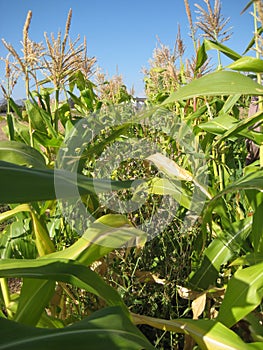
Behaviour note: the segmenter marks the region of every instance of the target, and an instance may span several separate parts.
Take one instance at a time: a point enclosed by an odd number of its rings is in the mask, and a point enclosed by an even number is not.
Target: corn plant
[[[150,349],[154,348],[135,325],[145,325],[161,330],[184,335],[184,347],[190,349],[197,345],[202,349],[262,349],[261,309],[263,277],[262,272],[262,234],[260,213],[262,208],[262,159],[245,167],[244,137],[262,146],[262,133],[252,129],[255,124],[260,125],[262,118],[262,109],[246,118],[240,118],[240,107],[246,108],[250,96],[263,96],[263,86],[239,71],[257,74],[263,73],[261,57],[241,56],[217,40],[226,22],[202,29],[214,34],[198,45],[188,2],[185,2],[196,54],[192,64],[192,74],[189,80],[182,62],[182,42],[179,34],[175,50],[179,50],[180,72],[174,67],[175,59],[164,45],[155,52],[155,60],[147,81],[150,108],[134,113],[126,88],[122,87],[120,79],[107,83],[96,94],[96,85],[90,81],[89,73],[94,61],[83,57],[83,46],[77,47],[69,41],[69,52],[67,48],[71,11],[67,20],[64,38],[46,38],[49,56],[43,58],[49,73],[47,77],[54,85],[54,89],[37,85],[35,92],[27,91],[30,98],[26,102],[26,115],[19,111],[10,97],[10,102],[16,116],[9,130],[11,141],[0,142],[0,202],[9,206],[0,216],[1,221],[9,220],[1,237],[0,279],[2,292],[1,331],[3,348],[45,348],[50,345],[57,348],[86,347],[87,340],[94,348],[103,349],[106,343],[111,349]],[[98,272],[97,268],[109,254],[117,256],[115,249],[119,247],[120,256],[128,256],[133,246],[136,259],[130,279],[151,280],[164,286],[167,276],[162,279],[149,271],[138,271],[140,254],[147,246],[146,240],[153,236],[155,207],[163,203],[173,209],[169,197],[180,207],[168,224],[186,236],[190,235],[189,226],[177,224],[192,219],[197,220],[195,242],[189,268],[190,272],[182,285],[173,284],[177,298],[187,298],[189,307],[180,318],[168,319],[138,313],[131,303],[133,286],[128,288],[130,295],[129,304],[124,302],[125,276],[116,277],[114,289]],[[143,207],[125,214],[115,214],[114,208],[104,209],[99,200],[128,199],[130,203],[140,202],[143,196],[148,196]],[[212,49],[228,56],[234,62],[224,69],[220,66],[215,72],[206,74],[207,52]],[[94,216],[85,226],[82,222],[72,225],[76,210],[76,193],[81,207]],[[82,311],[76,293],[84,294],[99,310],[86,317],[92,308]],[[21,61],[9,44],[5,44],[30,78],[28,50]],[[9,291],[7,278],[22,278],[22,288],[18,294]],[[74,216],[70,223],[58,205],[59,200],[65,201],[67,211]],[[24,47],[29,47],[28,31],[31,15],[29,13],[24,30]],[[208,13],[199,5],[200,15],[212,19],[212,7],[207,0]],[[128,158],[125,163],[114,147],[114,142]],[[214,10],[220,20],[220,4],[216,0]],[[67,100],[61,103],[59,94],[64,89]],[[161,219],[169,210],[158,207]],[[136,136],[140,150],[132,148]],[[132,188],[135,178],[141,180],[136,188]],[[255,35],[250,48],[259,38]],[[50,102],[55,91],[55,104]],[[123,102],[118,107],[111,102]],[[148,137],[151,148],[144,142]],[[257,4],[257,10],[260,16],[261,7]],[[245,326],[250,329],[244,336]],[[139,166],[132,160],[137,157]]]

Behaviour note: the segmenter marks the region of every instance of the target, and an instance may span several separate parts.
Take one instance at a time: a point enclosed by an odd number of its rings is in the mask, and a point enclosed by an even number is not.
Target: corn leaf
[[[221,52],[231,59],[234,60],[241,58],[241,55],[240,55],[228,47],[218,42],[213,41],[205,39],[204,40],[204,44],[205,48],[207,51],[213,49],[217,50]]]
[[[110,192],[113,190],[119,190],[132,187],[133,181],[114,181],[102,179],[94,179],[81,175],[62,170],[57,170],[56,173],[52,170],[48,169],[44,169],[28,168],[1,161],[0,162],[0,203],[21,203],[54,199],[59,198],[65,198],[76,197],[76,195],[95,194],[105,192]],[[76,190],[72,191],[72,185]]]
[[[263,263],[260,263],[241,270],[238,270],[230,280],[228,283],[225,295],[221,306],[219,312],[217,320],[221,322],[228,327],[231,327],[247,315],[257,307],[261,303],[263,296]]]
[[[58,258],[59,259],[63,258],[75,260],[81,263],[89,266],[95,261],[101,258],[114,249],[121,247],[127,243],[142,245],[144,244],[147,238],[146,233],[134,227],[125,216],[117,214],[108,214],[95,221],[85,232],[81,238],[71,246],[61,251],[50,254],[42,257],[42,259]]]
[[[54,253],[43,255],[40,259],[67,259],[76,260],[81,263],[90,266],[95,261],[104,256],[115,248],[119,248],[128,242],[136,240],[136,244],[144,244],[147,237],[145,233],[132,226],[125,216],[117,214],[108,214],[95,221],[86,231],[82,237],[78,241],[68,248]],[[49,291],[54,293],[54,286],[53,281],[46,281],[25,279],[23,285],[19,299],[18,308],[15,319],[24,324],[35,325],[39,319],[50,299]],[[32,308],[34,308],[34,313],[31,313]],[[45,288],[47,292],[45,293]]]
[[[255,42],[255,40],[256,36],[261,36],[262,32],[263,32],[263,28],[261,27],[257,28],[257,30],[256,35],[255,34],[249,43],[243,54],[245,54],[254,46]],[[247,7],[248,7],[255,1],[253,0],[251,1],[250,2]],[[242,11],[242,12],[246,10],[246,8]]]
[[[263,95],[263,87],[248,77],[239,73],[227,71],[218,71],[210,74],[205,75],[198,79],[194,80],[185,86],[179,89],[175,92],[170,95],[162,104],[164,105],[168,104],[173,103],[179,100],[183,100],[199,96],[232,95],[240,94],[245,95]]]
[[[263,253],[263,232],[262,217],[263,203],[261,203],[256,209],[256,210],[253,216],[253,222],[252,226],[251,239],[255,253]]]
[[[238,71],[253,72],[258,73],[262,73],[263,71],[263,60],[254,57],[244,56],[240,58],[233,63],[227,66],[227,68]]]
[[[238,249],[242,243],[242,241],[247,235],[251,228],[252,222],[251,218],[249,218],[233,224],[228,227],[229,232],[223,236],[219,231],[218,235],[219,237],[214,239],[210,244],[205,250],[203,259],[201,264],[199,268],[191,275],[189,279],[189,283],[196,288],[207,289],[210,285],[214,285],[222,264],[227,263],[232,256],[237,253]]]
[[[160,153],[156,153],[146,158],[151,161],[152,161],[159,170],[166,174],[169,178],[179,180],[186,181],[190,181],[194,183],[206,197],[211,198],[211,196],[206,189],[204,185],[199,183],[195,178],[194,175],[187,170],[180,166],[174,161],[168,158],[162,154]]]
[[[230,265],[232,266],[237,265],[254,265],[263,262],[263,253],[247,253],[247,254],[241,257],[239,257],[233,261]]]
[[[35,279],[30,279],[24,278],[22,287],[20,292],[20,296],[18,302],[18,306],[17,310],[15,314],[14,320],[21,323],[34,326],[39,320],[45,308],[54,294],[55,288],[55,281],[51,281]],[[34,312],[31,311],[34,310]]]
[[[155,318],[134,314],[132,314],[133,322],[136,324],[144,324],[163,330],[172,332],[189,334],[195,341],[201,349],[208,350],[223,350],[227,349],[231,350],[242,349],[254,349],[259,348],[257,344],[247,344],[242,341],[233,331],[229,329],[221,323],[213,320],[192,320],[186,319],[172,320],[168,320]]]
[[[77,262],[66,259],[36,259],[32,260],[20,259],[2,259],[0,262],[0,277],[15,277],[39,279],[54,281],[59,281],[72,284],[73,285],[86,290],[102,298],[111,306],[120,305],[126,310],[121,298],[117,292],[113,288],[109,286],[94,272],[87,267]]]
[[[240,190],[244,190],[249,192],[251,190],[255,190],[262,191],[263,189],[263,169],[257,169],[257,170],[244,176],[226,187],[226,188],[210,200],[205,210],[203,219],[204,223],[209,221],[210,220],[213,209],[220,201],[220,200],[225,194],[238,191]]]
[[[0,160],[20,165],[39,168],[45,168],[46,166],[45,160],[41,153],[35,149],[23,143],[18,142],[14,141],[0,141]]]
[[[99,311],[93,314],[89,317],[68,327],[55,329],[34,328],[1,318],[0,321],[0,334],[1,340],[0,349],[25,350],[36,349],[40,350],[53,349],[63,349],[68,350],[76,348],[82,350],[89,348],[99,350],[104,350],[106,345],[107,349],[116,350],[138,350],[143,349],[150,350],[155,349],[131,322],[129,318],[120,307],[110,307]]]
[[[247,129],[262,119],[262,111],[252,116],[240,121],[231,116],[227,114],[221,115],[205,123],[200,123],[199,128],[208,132],[218,135],[222,135],[218,139],[215,144],[219,143],[226,139],[234,141],[238,136],[242,136],[252,140],[256,143],[260,145],[263,140],[263,134]]]

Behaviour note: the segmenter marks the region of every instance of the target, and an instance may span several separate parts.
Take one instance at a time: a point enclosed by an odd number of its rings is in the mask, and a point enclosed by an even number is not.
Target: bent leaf
[[[54,171],[49,169],[44,169],[28,168],[1,161],[0,162],[0,203],[21,203],[54,199],[75,197],[77,195],[94,194],[130,188],[134,181],[116,181],[101,179],[93,179],[79,174],[73,173],[63,170],[58,170]],[[60,191],[56,191],[58,187]],[[71,190],[73,186],[74,191]]]
[[[170,95],[162,104],[163,105],[173,103],[179,100],[183,100],[199,96],[236,95],[236,94],[249,95],[263,95],[263,87],[248,77],[239,73],[227,71],[217,71],[210,74],[205,75],[198,79],[194,80],[185,86],[179,89],[175,92]]]
[[[231,59],[234,60],[241,58],[241,54],[240,56],[239,54],[228,47],[218,42],[213,41],[205,39],[204,40],[204,44],[205,48],[207,51],[213,49],[217,50],[221,52]]]
[[[114,249],[120,248],[128,242],[132,241],[131,245],[135,239],[138,245],[141,241],[144,245],[148,235],[144,232],[134,227],[125,216],[118,214],[108,214],[95,221],[85,232],[81,238],[71,246],[64,250],[47,255],[42,257],[42,259],[58,258],[59,259],[63,258],[75,260],[81,263],[89,266],[95,261],[101,258]]]
[[[181,167],[174,161],[168,158],[160,153],[156,153],[146,158],[151,161],[152,161],[159,170],[163,172],[169,177],[172,179],[175,179],[185,181],[190,181],[194,183],[200,190],[205,196],[211,199],[211,195],[208,192],[204,186],[204,185],[200,184],[190,172],[182,167]]]
[[[253,125],[262,119],[262,111],[252,116],[240,121],[231,116],[227,114],[220,115],[220,116],[213,119],[207,122],[199,124],[199,128],[208,132],[212,133],[216,135],[221,135],[214,145],[219,143],[226,139],[234,141],[237,136],[242,136],[252,140],[256,143],[260,145],[263,140],[263,134],[248,129]]]
[[[102,298],[111,306],[121,305],[125,311],[126,307],[123,302],[117,291],[116,291],[105,283],[97,274],[85,266],[77,262],[66,259],[37,259],[33,260],[19,259],[21,260],[13,259],[2,259],[0,262],[0,277],[22,277],[30,278],[65,282],[86,290]]]
[[[143,349],[150,350],[155,349],[144,336],[131,322],[129,318],[120,307],[112,307],[98,311],[91,316],[83,320],[65,328],[53,329],[35,328],[27,326],[1,318],[0,321],[0,334],[1,340],[0,349],[24,350],[35,349],[41,350],[52,349],[63,349],[67,350],[76,348],[82,350],[89,348],[99,350],[104,350],[106,345],[107,349],[116,350],[138,350]]]
[[[233,331],[229,329],[221,323],[213,320],[192,320],[186,319],[172,320],[168,320],[155,318],[134,314],[132,314],[132,319],[135,324],[145,324],[162,330],[180,333],[188,334],[194,339],[201,349],[208,350],[223,350],[227,349],[231,350],[242,349],[246,350],[251,349],[255,349],[254,344],[247,344],[242,341]]]

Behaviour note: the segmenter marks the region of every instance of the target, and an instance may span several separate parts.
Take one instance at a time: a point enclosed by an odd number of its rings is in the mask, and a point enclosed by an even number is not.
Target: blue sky
[[[56,34],[60,29],[63,34],[68,11],[71,7],[73,11],[70,34],[72,39],[76,38],[79,33],[81,37],[87,36],[88,56],[96,56],[98,64],[108,75],[115,75],[117,68],[128,88],[135,87],[135,95],[143,96],[143,80],[142,67],[147,67],[148,62],[157,43],[157,35],[163,44],[173,47],[176,39],[178,23],[181,27],[181,34],[186,46],[186,56],[190,57],[194,49],[189,35],[189,27],[185,11],[183,0],[135,0],[131,1],[119,0],[108,1],[104,0],[97,1],[83,0],[0,0],[1,19],[0,24],[0,36],[13,45],[19,53],[21,49],[22,32],[28,10],[32,10],[33,15],[28,36],[35,41],[44,41],[43,32]],[[225,17],[230,17],[230,24],[233,28],[233,35],[230,41],[224,43],[239,53],[243,52],[253,35],[253,18],[248,11],[241,16],[240,13],[249,0],[222,0],[222,12]],[[19,83],[14,92],[14,98],[24,97],[23,83]],[[194,17],[194,2],[204,6],[203,0],[189,0]],[[5,57],[7,52],[2,43],[0,43],[0,57]],[[4,79],[4,64],[0,62],[0,79]]]

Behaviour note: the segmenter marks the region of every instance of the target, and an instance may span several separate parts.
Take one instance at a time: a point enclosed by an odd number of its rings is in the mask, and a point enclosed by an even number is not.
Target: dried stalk
[[[184,0],[185,7],[188,20],[190,28],[190,36],[192,40],[194,47],[195,53],[197,49],[196,36],[196,28],[193,24],[192,16],[190,8],[189,2],[188,0]]]

